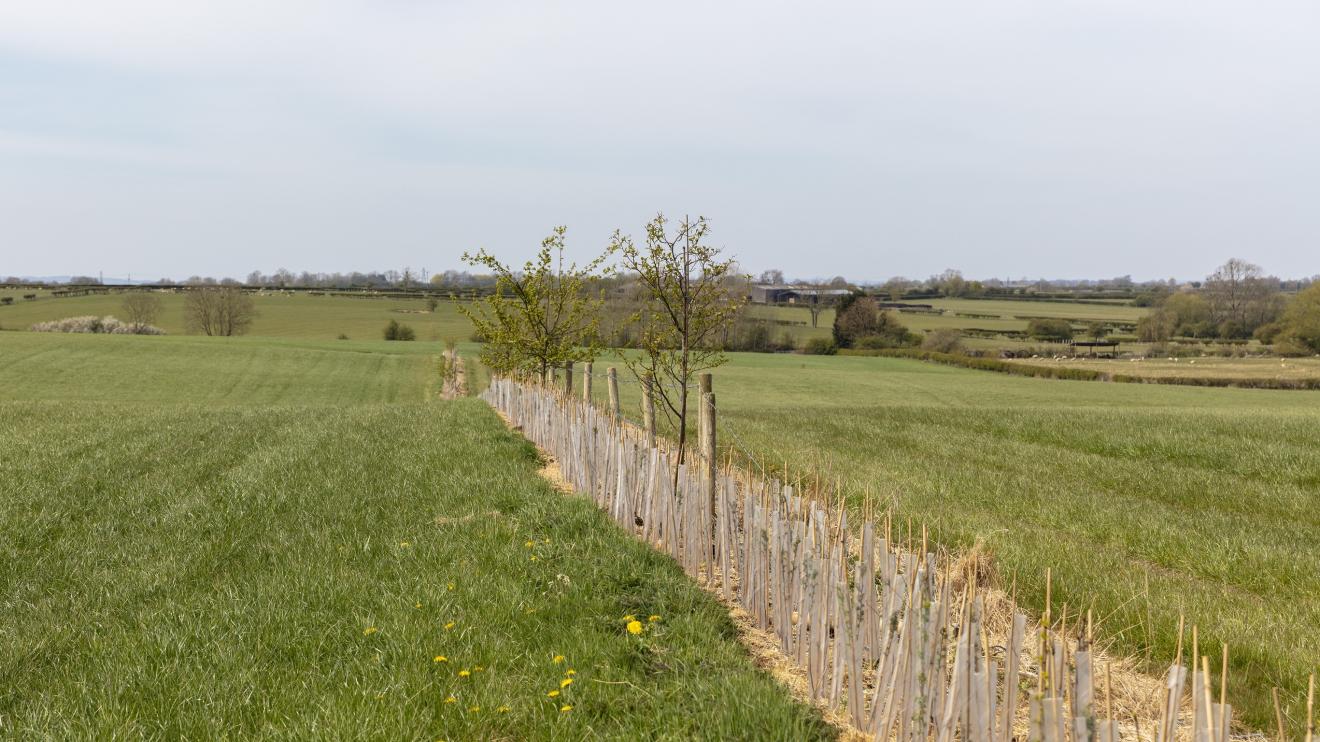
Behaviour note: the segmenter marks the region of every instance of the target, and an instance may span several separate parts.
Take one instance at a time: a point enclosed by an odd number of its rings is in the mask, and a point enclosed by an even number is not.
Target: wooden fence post
[[[714,535],[718,533],[717,482],[718,467],[716,431],[716,406],[711,373],[704,373],[699,376],[700,402],[699,429],[699,439],[702,461],[702,479],[708,494],[710,511],[712,540],[705,550],[710,567],[707,571],[707,577],[710,584],[714,585],[715,543]]]
[[[613,417],[617,419],[620,413],[619,395],[616,368],[611,366],[607,370],[607,385],[609,398],[610,412]]]
[[[648,372],[641,378],[641,385],[643,397],[642,408],[644,429],[646,433],[648,446],[654,446],[656,439],[654,398],[653,393],[653,378]]]
[[[564,393],[566,398],[571,398],[573,391],[573,361],[566,361],[564,365]]]
[[[584,363],[583,378],[583,397],[584,401],[590,404],[592,395],[592,362],[589,361]]]

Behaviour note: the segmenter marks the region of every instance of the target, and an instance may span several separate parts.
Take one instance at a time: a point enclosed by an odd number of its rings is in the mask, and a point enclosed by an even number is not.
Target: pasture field
[[[720,737],[816,739],[832,735],[814,711],[795,703],[748,659],[724,610],[684,576],[678,566],[617,529],[586,499],[558,494],[538,475],[536,452],[479,400],[426,401],[423,343],[375,343],[0,333],[0,482],[0,736],[22,738],[618,739]],[[628,634],[623,616],[639,615],[647,626],[639,637]]]
[[[286,293],[273,290],[251,294],[258,314],[248,334],[269,337],[334,340],[342,334],[353,340],[379,340],[387,323],[392,319],[414,327],[419,341],[468,340],[472,327],[449,299],[441,299],[435,312],[429,312],[423,299],[372,298],[326,295],[316,296],[295,292]],[[123,318],[122,304],[124,293],[61,298],[39,291],[37,300],[23,300],[20,295],[32,290],[7,290],[0,293],[15,297],[14,304],[0,307],[0,328],[7,330],[27,330],[33,323],[83,315],[113,315]],[[162,302],[162,313],[157,325],[172,335],[186,334],[183,293],[158,292]]]
[[[960,550],[980,542],[994,558],[1001,587],[1015,585],[1024,604],[1043,608],[1046,568],[1052,568],[1055,612],[1066,602],[1070,614],[1093,609],[1101,635],[1160,670],[1174,657],[1179,613],[1199,623],[1204,653],[1217,658],[1221,641],[1229,642],[1234,665],[1229,697],[1247,722],[1272,729],[1271,685],[1282,689],[1294,721],[1303,716],[1306,677],[1320,668],[1320,449],[1320,393],[1111,384],[1021,378],[900,359],[737,354],[714,376],[721,441],[749,466],[810,477],[819,471],[826,483],[840,481],[850,506],[861,506],[868,491],[877,503],[891,507],[900,523],[927,523],[936,542]],[[637,384],[621,384],[628,415],[637,419]]]
[[[926,331],[948,328],[963,330],[984,330],[1002,332],[1025,332],[1029,318],[1040,317],[1068,319],[1077,325],[1097,321],[1112,323],[1135,323],[1148,309],[1120,304],[1091,304],[1060,302],[965,299],[914,300],[910,303],[929,304],[936,308],[945,310],[944,314],[893,311],[902,324],[915,331]],[[830,337],[835,314],[829,308],[820,312],[817,328],[810,327],[810,313],[807,307],[750,305],[751,316],[784,324],[776,324],[771,332],[776,340],[788,331],[799,345],[813,337]],[[995,348],[1022,347],[1040,344],[1033,341],[1020,341],[1007,338],[967,338],[969,343]]]
[[[1188,378],[1205,377],[1252,380],[1267,379],[1310,379],[1320,377],[1320,358],[1228,358],[1207,356],[1199,358],[1183,358],[1175,360],[1148,358],[1137,361],[1125,359],[1104,359],[1070,358],[1057,361],[1048,358],[1028,359],[1015,359],[1014,363],[1089,369],[1109,373],[1155,378]]]

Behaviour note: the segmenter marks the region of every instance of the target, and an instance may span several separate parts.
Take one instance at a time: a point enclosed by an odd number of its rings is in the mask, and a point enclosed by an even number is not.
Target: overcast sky
[[[568,224],[570,245],[581,257],[600,248],[616,226],[637,234],[655,211],[711,217],[714,239],[754,272],[775,266],[794,276],[924,277],[952,266],[976,277],[1200,277],[1231,255],[1247,258],[1285,277],[1320,273],[1320,2],[1073,0],[942,2],[541,2],[385,0],[2,0],[0,4],[0,274],[243,275],[251,271],[457,268],[462,251],[482,247],[522,260],[556,224]]]

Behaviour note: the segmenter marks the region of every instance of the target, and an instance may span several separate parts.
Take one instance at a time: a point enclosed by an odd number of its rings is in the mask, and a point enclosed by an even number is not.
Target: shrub
[[[811,338],[803,345],[802,352],[809,355],[835,355],[838,349],[833,340],[829,338],[815,337],[817,338]]]
[[[963,349],[961,343],[961,334],[958,330],[950,328],[941,328],[926,333],[921,345],[923,350],[945,353],[960,353]]]
[[[38,297],[37,296],[34,292],[30,294],[24,294],[23,297],[26,300],[34,300]]]
[[[349,336],[343,333],[340,333],[337,337],[338,340],[349,340]]]
[[[1027,335],[1035,340],[1062,342],[1073,339],[1073,330],[1071,324],[1065,319],[1033,319],[1027,325]]]
[[[9,305],[13,303],[13,296],[6,296],[4,297],[0,297],[0,305]]]
[[[38,323],[31,326],[30,330],[34,332],[97,334],[117,334],[162,335],[167,334],[159,328],[149,325],[123,322],[112,316],[99,317],[93,316],[79,316]]]
[[[384,339],[388,341],[411,341],[415,340],[415,331],[409,326],[398,323],[397,320],[390,320],[383,333]]]

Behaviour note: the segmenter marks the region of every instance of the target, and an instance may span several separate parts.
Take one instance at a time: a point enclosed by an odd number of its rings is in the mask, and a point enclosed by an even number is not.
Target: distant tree
[[[434,297],[428,297],[426,300],[426,305],[429,312],[434,313],[438,306],[438,300]]]
[[[1028,336],[1037,340],[1059,342],[1070,341],[1073,337],[1073,331],[1070,323],[1063,319],[1034,319],[1029,321],[1027,329]]]
[[[125,295],[121,303],[121,308],[127,322],[138,327],[155,324],[161,310],[161,300],[156,294],[144,291],[131,291]]]
[[[1109,327],[1104,322],[1094,321],[1088,324],[1087,329],[1087,334],[1091,336],[1093,340],[1098,342],[1104,339],[1109,334]]]
[[[520,270],[504,263],[483,249],[474,254],[464,253],[463,260],[472,265],[482,265],[495,274],[495,292],[471,304],[458,304],[458,310],[471,320],[477,334],[486,339],[480,355],[483,362],[496,373],[547,378],[549,371],[570,362],[591,360],[598,352],[597,337],[603,300],[588,297],[588,288],[611,253],[607,252],[581,267],[564,260],[566,227],[559,226],[544,240],[534,260],[527,261]]]
[[[896,302],[901,301],[909,283],[906,278],[898,277],[893,277],[880,287],[881,292],[887,296],[891,302]]]
[[[965,295],[968,286],[960,271],[953,269],[947,269],[942,273],[931,278],[930,282],[933,288],[941,294],[948,297],[959,297]]]
[[[846,289],[850,287],[850,284],[846,278],[842,276],[834,276],[828,283],[828,287],[835,289]]]
[[[71,276],[67,283],[70,285],[97,285],[101,284],[101,280],[97,277],[85,276]]]
[[[1254,329],[1277,319],[1282,311],[1282,299],[1278,289],[1278,279],[1264,276],[1261,267],[1234,257],[1221,266],[1205,280],[1204,293],[1211,312],[1211,319],[1218,327],[1220,336],[1237,338],[1250,336]]]
[[[762,272],[759,277],[759,283],[764,284],[781,285],[785,283],[785,278],[783,272],[778,269],[770,269]]]
[[[624,361],[638,378],[651,380],[656,405],[676,424],[678,452],[673,478],[677,482],[677,464],[683,462],[687,435],[690,391],[696,374],[722,365],[728,359],[715,344],[736,316],[743,300],[729,286],[734,260],[722,256],[719,248],[705,244],[710,225],[703,216],[694,221],[685,217],[672,233],[663,214],[659,214],[646,225],[645,245],[640,246],[620,231],[615,231],[610,248],[619,252],[623,268],[634,275],[643,289],[642,308],[633,319],[639,327],[641,353],[622,356]]]
[[[1288,305],[1282,321],[1283,329],[1281,334],[1288,344],[1299,350],[1303,349],[1315,353],[1320,353],[1320,283],[1312,283],[1309,287],[1297,294]]]
[[[875,299],[865,296],[850,295],[841,300],[836,310],[833,328],[833,335],[836,347],[849,349],[857,339],[873,333],[878,325],[879,306]]]
[[[251,297],[237,287],[199,287],[189,289],[185,296],[185,322],[189,330],[211,336],[227,336],[240,335],[247,331],[256,315],[255,307]]]

